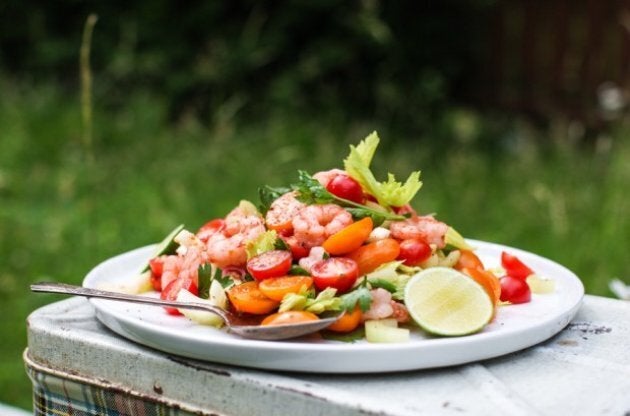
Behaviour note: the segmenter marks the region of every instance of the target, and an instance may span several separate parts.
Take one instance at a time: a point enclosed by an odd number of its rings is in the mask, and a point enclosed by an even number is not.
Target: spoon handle
[[[202,303],[173,301],[154,298],[143,296],[107,291],[62,283],[46,282],[32,284],[30,287],[32,292],[57,293],[88,297],[99,298],[120,301],[170,307],[208,311],[220,316],[224,320],[228,319],[227,313],[220,308],[209,304]]]

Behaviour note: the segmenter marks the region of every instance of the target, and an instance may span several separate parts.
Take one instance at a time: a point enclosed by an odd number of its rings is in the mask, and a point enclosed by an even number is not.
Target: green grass
[[[31,386],[24,373],[21,354],[26,345],[25,319],[30,311],[59,297],[30,294],[27,286],[33,281],[50,280],[79,283],[92,266],[115,254],[160,240],[174,225],[183,222],[192,230],[208,219],[223,215],[242,198],[255,200],[259,184],[281,185],[294,180],[298,167],[312,172],[339,166],[350,143],[355,143],[372,130],[378,129],[383,142],[377,154],[376,171],[383,176],[388,169],[401,176],[421,168],[425,185],[414,203],[423,213],[436,212],[439,218],[454,225],[465,236],[517,246],[558,261],[579,274],[589,294],[610,295],[606,284],[615,276],[629,281],[627,251],[630,230],[630,198],[626,197],[630,176],[630,128],[614,131],[610,147],[601,146],[599,151],[575,148],[561,137],[540,137],[512,123],[499,123],[470,112],[455,110],[443,121],[436,138],[411,137],[378,124],[344,120],[341,116],[275,115],[266,121],[243,125],[217,111],[210,128],[198,120],[183,120],[173,126],[166,123],[164,100],[138,91],[131,94],[124,108],[95,111],[95,161],[88,161],[82,148],[78,97],[66,96],[51,86],[33,86],[1,80],[0,89],[0,231],[0,307],[3,317],[0,329],[9,336],[0,345],[0,401],[29,408]]]

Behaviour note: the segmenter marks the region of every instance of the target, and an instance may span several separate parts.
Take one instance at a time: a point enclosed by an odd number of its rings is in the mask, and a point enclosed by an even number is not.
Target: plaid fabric
[[[35,416],[45,415],[64,416],[94,416],[98,415],[115,416],[192,416],[192,413],[149,399],[111,388],[96,385],[74,379],[68,379],[40,371],[27,364],[27,372],[33,384],[33,404]]]

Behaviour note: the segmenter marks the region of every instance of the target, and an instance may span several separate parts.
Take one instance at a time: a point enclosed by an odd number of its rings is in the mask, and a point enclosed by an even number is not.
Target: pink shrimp
[[[266,224],[268,228],[275,230],[279,233],[287,235],[292,234],[293,230],[292,220],[305,205],[305,204],[296,199],[297,192],[293,191],[285,194],[273,201],[266,215]]]
[[[371,290],[372,302],[368,311],[364,312],[362,318],[364,320],[375,320],[388,318],[394,314],[394,309],[392,305],[392,294],[386,290],[381,288]]]
[[[221,230],[211,235],[206,243],[208,255],[211,262],[221,268],[232,266],[240,267],[245,265],[247,260],[246,247],[247,242],[254,239],[259,235],[265,231],[262,217],[254,213],[247,212],[239,206],[228,214],[225,219],[225,225]]]
[[[187,278],[192,280],[197,286],[198,282],[198,266],[208,262],[208,255],[205,249],[201,249],[197,247],[192,247],[185,251],[184,255],[169,255],[164,257],[163,270],[161,281],[162,288],[165,288],[172,281],[178,278]]]
[[[331,235],[339,231],[353,222],[351,214],[340,206],[333,204],[325,204],[321,205],[309,205],[300,210],[297,215],[293,218],[292,223],[294,230],[294,235],[297,241],[307,247],[312,247],[319,246]]]
[[[341,174],[346,175],[348,174],[344,171],[339,169],[330,169],[332,170],[325,171],[321,171],[314,174],[313,177],[314,179],[318,180],[323,187],[326,187],[331,180],[335,177]]]
[[[391,223],[390,227],[391,237],[402,240],[412,238],[419,238],[430,244],[434,244],[439,248],[445,247],[445,235],[448,229],[446,224],[435,219],[431,216],[415,216],[408,219]]]

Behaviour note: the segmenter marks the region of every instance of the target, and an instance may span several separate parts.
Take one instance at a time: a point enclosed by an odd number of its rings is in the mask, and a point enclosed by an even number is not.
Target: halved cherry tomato
[[[405,265],[412,266],[420,264],[431,256],[432,252],[431,246],[423,240],[418,238],[410,238],[400,242],[400,252],[397,258],[399,260],[403,260]]]
[[[461,271],[470,277],[482,286],[486,291],[490,297],[494,305],[498,304],[501,298],[501,284],[498,278],[492,273],[483,269],[477,268],[465,268]]]
[[[181,289],[185,289],[195,295],[198,295],[198,288],[196,284],[190,279],[186,278],[178,278],[171,281],[162,291],[159,297],[164,300],[168,300],[175,301]],[[168,307],[164,307],[167,313],[174,315],[182,315],[176,308]]]
[[[453,268],[460,271],[466,268],[469,269],[484,269],[484,266],[482,262],[479,258],[473,251],[469,250],[460,250],[460,256],[458,261]]]
[[[347,255],[347,257],[355,261],[358,265],[360,277],[374,270],[382,264],[395,260],[398,256],[400,252],[400,246],[397,240],[389,238],[385,238],[362,246]]]
[[[309,255],[309,249],[304,243],[300,242],[293,236],[283,237],[281,236],[282,239],[289,248],[294,259],[298,260]]]
[[[351,252],[359,248],[368,238],[373,228],[373,222],[370,217],[366,217],[345,227],[325,240],[322,246],[329,254],[337,256]]]
[[[352,312],[347,312],[343,315],[335,322],[325,329],[335,332],[344,333],[350,332],[357,328],[361,320],[362,316],[362,312],[358,304]]]
[[[263,319],[260,325],[276,325],[291,324],[319,320],[318,316],[311,312],[305,311],[286,311],[272,314]]]
[[[278,277],[286,275],[291,268],[292,256],[290,252],[282,250],[271,250],[251,258],[247,263],[247,269],[254,279],[258,280],[262,280],[273,277]]]
[[[356,180],[349,176],[344,174],[340,174],[336,176],[327,184],[326,189],[331,193],[341,198],[361,204],[364,200],[364,194],[361,185]]]
[[[227,292],[228,297],[232,305],[237,312],[247,313],[259,315],[268,314],[279,306],[279,302],[271,299],[264,295],[262,291],[259,289],[258,282],[254,281],[250,281],[232,287]]]
[[[520,279],[525,279],[534,272],[519,259],[517,257],[506,252],[502,252],[501,257],[501,262],[502,266],[505,270],[507,275],[513,277]]]
[[[271,299],[281,302],[285,295],[289,293],[298,293],[304,290],[308,290],[313,284],[313,278],[309,276],[299,276],[287,276],[271,278],[266,279],[259,282],[259,288],[264,295]]]
[[[217,232],[221,231],[225,226],[225,220],[220,218],[218,219],[214,219],[207,222],[197,231],[196,236],[203,241],[207,241],[209,238],[211,236]]]
[[[348,291],[354,284],[359,275],[359,269],[357,263],[351,259],[343,257],[332,257],[315,263],[311,269],[311,273],[315,285],[318,290],[323,290],[329,287],[337,289],[338,294]]]
[[[164,262],[162,257],[159,256],[149,260],[150,276],[150,280],[154,290],[158,292],[162,290],[161,283],[161,278],[163,271],[163,262]]]
[[[525,280],[511,276],[505,276],[500,279],[501,292],[500,299],[504,302],[509,302],[513,304],[526,303],[530,301],[531,297],[531,291]]]

